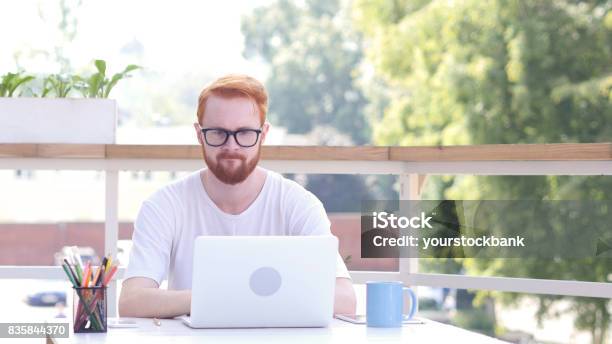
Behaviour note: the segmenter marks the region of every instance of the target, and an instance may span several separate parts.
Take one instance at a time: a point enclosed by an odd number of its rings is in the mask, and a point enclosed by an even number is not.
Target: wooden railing
[[[521,175],[612,175],[612,143],[585,143],[581,144],[526,144],[426,147],[385,147],[371,146],[349,147],[297,146],[263,146],[261,165],[281,173],[383,174],[393,174],[399,177],[400,200],[419,199],[423,180],[429,174]],[[196,145],[124,145],[0,144],[0,169],[100,170],[105,172],[106,191],[105,248],[107,253],[116,254],[118,231],[118,196],[119,192],[118,171],[123,170],[189,171],[204,167],[201,147]],[[418,260],[414,258],[401,258],[398,272],[351,272],[353,280],[359,284],[367,280],[397,279],[412,285],[564,295],[612,298],[612,283],[600,282],[566,281],[500,277],[488,277],[418,273]],[[63,278],[60,267],[43,267],[1,266],[0,278]],[[112,283],[108,291],[110,315],[116,313],[116,285]]]
[[[371,161],[436,161],[440,162],[445,161],[608,161],[612,159],[612,143],[562,143],[560,144],[508,144],[465,146],[430,146],[408,147],[394,146],[390,147],[376,146],[343,147],[317,146],[262,146],[262,160],[286,160]],[[85,159],[90,158],[101,159],[202,159],[201,147],[197,145],[109,145],[87,144],[0,144],[0,158],[74,158]]]

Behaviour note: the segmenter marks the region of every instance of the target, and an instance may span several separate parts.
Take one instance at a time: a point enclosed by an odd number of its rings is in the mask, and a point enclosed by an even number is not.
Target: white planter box
[[[103,144],[114,144],[116,136],[117,111],[115,99],[103,99],[37,98],[0,98],[0,143],[80,143]]]

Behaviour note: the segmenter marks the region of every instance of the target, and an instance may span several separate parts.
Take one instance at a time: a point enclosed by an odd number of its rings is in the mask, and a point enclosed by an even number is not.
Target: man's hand
[[[161,290],[156,282],[151,279],[142,277],[134,277],[123,282],[122,290],[119,300],[119,314],[123,317],[148,317],[171,318],[177,316],[188,314],[190,312],[191,298],[191,291],[187,290]],[[351,280],[346,278],[336,278],[336,282],[334,304],[334,314],[355,314],[356,308],[356,299],[355,294]]]
[[[134,277],[123,281],[121,293],[119,300],[119,313],[121,317],[147,317],[170,318],[190,313],[191,301],[191,290],[165,290],[159,289],[159,285],[153,279],[142,277]]]
[[[352,282],[349,278],[336,278],[335,294],[334,303],[334,314],[356,314],[356,298],[355,293]]]

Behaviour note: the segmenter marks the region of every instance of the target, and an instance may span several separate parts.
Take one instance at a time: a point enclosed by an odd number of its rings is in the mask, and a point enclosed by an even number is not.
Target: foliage
[[[44,84],[43,89],[40,95],[42,97],[46,97],[52,94],[59,98],[66,98],[74,87],[74,77],[63,75],[57,74],[53,74],[48,76],[44,79]]]
[[[45,77],[42,82],[42,90],[38,92],[30,90],[32,96],[48,97],[52,95],[59,98],[64,98],[69,96],[72,90],[78,90],[84,97],[95,98],[108,98],[111,91],[118,82],[123,79],[131,76],[129,73],[142,67],[134,65],[129,65],[121,72],[115,74],[109,79],[106,75],[106,62],[103,60],[94,60],[97,72],[87,76],[63,74],[52,74]],[[35,76],[24,75],[20,72],[18,73],[8,73],[2,77],[2,81],[0,84],[0,96],[6,96],[11,97],[17,88],[35,80]]]
[[[256,8],[251,15],[242,18],[242,31],[245,37],[244,55],[248,58],[264,61],[269,67],[270,74],[266,84],[270,100],[268,116],[271,122],[287,128],[290,133],[305,134],[313,144],[341,146],[368,143],[370,139],[370,130],[365,111],[367,103],[361,89],[358,70],[363,59],[361,39],[352,27],[346,12],[347,4],[337,0],[311,0],[301,3],[284,0],[278,0],[266,6]],[[361,199],[384,198],[393,198],[394,192],[392,188],[393,176],[321,175],[297,176],[304,179],[304,185],[323,201],[328,212],[359,212]]]
[[[612,131],[612,74],[610,60],[612,49],[612,5],[611,1],[467,0],[462,1],[402,0],[387,2],[357,0],[354,6],[353,18],[366,37],[370,47],[367,56],[378,77],[384,80],[391,92],[382,118],[373,125],[374,143],[386,145],[436,145],[514,143],[585,142],[609,141]],[[430,178],[436,188],[431,192],[436,197],[462,199],[609,199],[612,189],[611,178],[552,176],[522,177],[468,177]],[[540,278],[605,281],[612,270],[612,265],[606,258],[575,261],[540,261],[524,258],[519,265],[511,260],[485,261],[465,260],[465,268],[473,273]],[[577,315],[575,325],[592,333],[594,342],[604,342],[610,322],[609,299],[565,298],[571,300],[572,309]],[[539,317],[551,316],[558,297],[538,296],[540,302]]]
[[[494,320],[487,311],[482,308],[473,308],[475,309],[462,310],[457,312],[453,319],[453,325],[463,328],[469,328],[485,334],[491,336],[495,334],[495,325]]]
[[[362,58],[362,48],[360,36],[352,29],[342,3],[338,0],[311,0],[300,3],[283,0],[279,0],[269,5],[256,8],[252,15],[244,17],[242,21],[242,31],[245,37],[245,48],[244,55],[248,58],[262,60],[270,66],[269,75],[266,85],[270,96],[269,117],[271,122],[286,127],[290,133],[308,133],[317,126],[324,125],[332,126],[351,138],[354,143],[359,144],[369,142],[370,131],[368,123],[364,115],[364,108],[367,103],[358,83],[358,68]]]
[[[26,84],[34,79],[34,76],[26,75],[23,72],[11,73],[10,72],[2,76],[0,83],[0,97],[12,97],[17,89],[26,85]]]
[[[97,72],[87,77],[75,76],[75,87],[85,98],[107,98],[110,92],[117,83],[119,81],[130,76],[130,72],[140,68],[138,65],[129,65],[121,72],[114,74],[110,79],[106,77],[106,62],[103,60],[95,60],[94,62]]]

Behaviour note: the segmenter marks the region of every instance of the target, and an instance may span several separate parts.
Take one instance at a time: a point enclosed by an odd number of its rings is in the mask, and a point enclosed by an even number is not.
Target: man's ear
[[[200,145],[204,145],[201,129],[201,125],[200,127],[199,123],[194,123],[194,127],[196,132],[196,136]]]
[[[270,128],[270,123],[266,121],[263,125],[262,127],[262,131],[261,144],[263,144],[267,135],[268,131]]]

